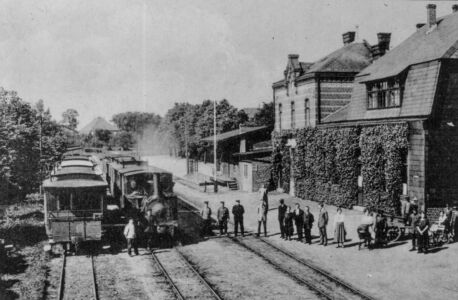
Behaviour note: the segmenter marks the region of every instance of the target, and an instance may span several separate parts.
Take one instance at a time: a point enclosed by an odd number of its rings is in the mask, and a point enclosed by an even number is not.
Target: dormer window
[[[366,85],[367,89],[368,109],[380,109],[397,107],[401,106],[403,90],[403,85],[398,77],[380,81],[367,83]]]

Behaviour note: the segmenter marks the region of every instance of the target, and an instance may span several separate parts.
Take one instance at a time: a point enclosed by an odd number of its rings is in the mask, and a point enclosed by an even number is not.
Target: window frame
[[[397,108],[401,107],[402,105],[404,93],[404,80],[399,76],[388,78],[382,80],[374,81],[366,83],[366,98],[367,110],[375,110]]]

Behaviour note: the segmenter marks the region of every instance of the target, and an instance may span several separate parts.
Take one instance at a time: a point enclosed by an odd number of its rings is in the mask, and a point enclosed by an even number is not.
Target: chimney
[[[416,29],[419,30],[426,24],[424,23],[417,23],[416,25]]]
[[[455,13],[458,11],[458,4],[456,4],[452,6],[452,10],[454,14]]]
[[[380,48],[384,50],[385,51],[389,50],[390,43],[391,33],[385,33],[379,32],[381,33],[377,33],[378,44]]]
[[[379,58],[385,54],[389,50],[391,35],[391,33],[377,33],[378,44],[371,46],[371,52],[373,60],[375,60]]]
[[[351,43],[355,40],[355,32],[353,31],[348,31],[350,32],[346,32],[342,34],[343,40],[344,45],[347,45]]]
[[[427,22],[428,28],[430,28],[436,25],[436,5],[434,4],[428,4],[427,7]]]
[[[299,61],[298,62],[299,56],[298,54],[289,54],[288,57],[288,61],[292,63],[294,65],[292,66],[297,66]]]

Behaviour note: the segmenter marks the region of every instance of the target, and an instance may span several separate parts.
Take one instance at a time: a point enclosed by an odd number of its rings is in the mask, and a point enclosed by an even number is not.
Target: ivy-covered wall
[[[362,127],[340,128],[307,128],[273,134],[274,149],[272,156],[272,171],[275,181],[288,193],[291,170],[294,177],[296,196],[307,199],[345,207],[350,207],[357,204],[358,192],[357,177],[361,174],[363,178],[364,205],[371,208],[381,209],[392,212],[397,209],[398,203],[397,199],[402,192],[402,168],[404,168],[404,154],[407,148],[408,128],[406,123]],[[290,155],[290,148],[286,145],[289,138],[295,138],[297,143],[292,159]]]

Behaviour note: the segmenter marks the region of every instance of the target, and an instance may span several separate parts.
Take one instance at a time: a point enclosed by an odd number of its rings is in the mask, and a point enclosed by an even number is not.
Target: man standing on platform
[[[202,236],[211,235],[211,213],[212,213],[211,209],[208,204],[210,203],[208,201],[204,201],[205,206],[204,207],[201,212],[202,224],[202,229],[201,234]]]
[[[266,210],[270,209],[269,208],[268,199],[268,195],[267,184],[263,184],[259,190],[259,195],[261,200],[265,202]]]
[[[310,210],[309,206],[306,206],[304,216],[304,229],[305,243],[311,244],[311,231],[314,221],[314,217]]]
[[[295,205],[294,216],[294,221],[295,223],[298,236],[298,241],[302,242],[303,238],[303,224],[304,212],[300,207],[299,203],[296,203]]]
[[[284,199],[280,199],[280,204],[278,208],[278,219],[280,228],[281,238],[285,238],[285,228],[284,221],[286,214],[287,207],[284,203]]]
[[[130,218],[128,223],[125,227],[124,231],[124,235],[127,241],[127,251],[129,256],[132,256],[131,253],[132,248],[134,248],[134,252],[136,256],[140,253],[138,253],[137,238],[136,227],[134,223],[134,219]]]
[[[217,218],[220,231],[220,235],[224,234],[223,233],[227,235],[227,224],[230,216],[229,215],[229,211],[227,207],[225,207],[224,201],[221,201],[221,205],[218,209],[217,214]]]
[[[234,218],[234,233],[235,237],[237,237],[239,224],[240,225],[241,235],[244,236],[244,226],[243,221],[244,207],[240,204],[240,200],[236,200],[236,204],[233,206],[232,211]]]
[[[327,227],[329,216],[328,218],[328,213],[326,210],[324,206],[324,203],[321,203],[320,206],[320,210],[318,220],[318,224],[320,235],[320,245],[328,246],[327,245],[327,236],[326,225]]]
[[[264,236],[267,236],[266,226],[267,218],[267,209],[265,201],[262,199],[260,199],[257,209],[257,213],[258,229],[257,235],[259,238],[261,231],[261,224],[263,225],[264,229]]]

